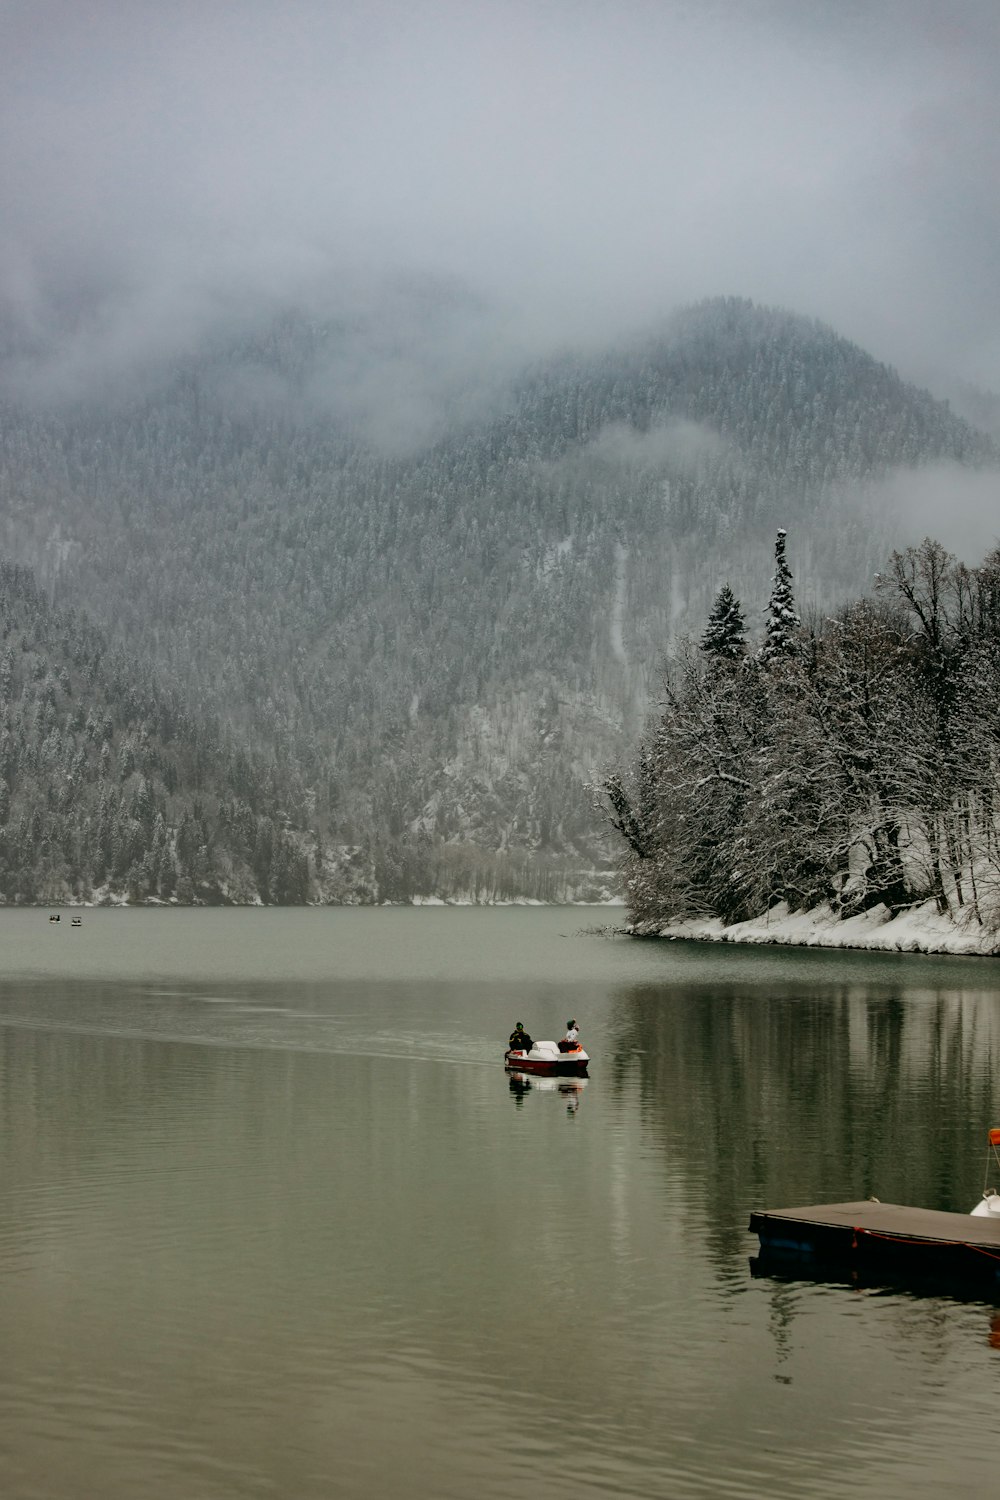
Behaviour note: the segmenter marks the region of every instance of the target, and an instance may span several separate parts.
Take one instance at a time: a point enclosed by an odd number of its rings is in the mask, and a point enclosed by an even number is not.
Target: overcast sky
[[[223,297],[274,298],[322,278],[410,268],[452,274],[501,303],[518,330],[542,342],[606,336],[704,295],[741,294],[821,318],[914,378],[960,377],[1000,390],[1000,3],[988,0],[495,0],[0,0],[0,294],[24,320],[45,323],[48,291],[75,276],[109,289],[108,338],[178,339]]]

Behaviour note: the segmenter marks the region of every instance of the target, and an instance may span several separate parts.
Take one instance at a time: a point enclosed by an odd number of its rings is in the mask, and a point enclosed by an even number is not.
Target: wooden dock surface
[[[790,1255],[818,1261],[846,1261],[856,1265],[905,1264],[915,1269],[946,1270],[957,1275],[993,1278],[1000,1276],[1000,1219],[865,1200],[752,1212],[749,1228],[759,1236],[762,1254]]]
[[[855,1229],[859,1228],[871,1233],[952,1243],[972,1243],[1000,1251],[1000,1218],[995,1219],[863,1200],[858,1202],[837,1203],[755,1212],[751,1216],[750,1228],[760,1234],[762,1227],[769,1236],[783,1224]]]

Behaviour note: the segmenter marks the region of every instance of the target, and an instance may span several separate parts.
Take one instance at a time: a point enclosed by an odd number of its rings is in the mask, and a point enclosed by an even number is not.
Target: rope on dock
[[[867,1229],[861,1226],[853,1226],[853,1234],[852,1249],[858,1249],[857,1236],[863,1235],[898,1245],[907,1244],[926,1247],[949,1248],[965,1248],[1000,1262],[1000,1253],[966,1241],[944,1241],[937,1239],[920,1239],[916,1237],[895,1235]]]

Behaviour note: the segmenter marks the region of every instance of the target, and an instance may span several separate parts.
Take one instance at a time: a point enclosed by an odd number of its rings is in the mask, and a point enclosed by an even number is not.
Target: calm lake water
[[[997,1495],[1000,1463],[993,1437],[1000,1396],[1000,1304],[753,1276],[750,1209],[866,1196],[967,1212],[983,1189],[986,1129],[1000,1122],[1000,962],[630,942],[581,930],[616,916],[577,909],[311,911],[84,911],[80,929],[36,911],[0,911],[0,1491],[6,1500],[300,1500],[526,1496],[791,1497]],[[502,1067],[503,1041],[518,1018],[538,1037],[555,1036],[574,1014],[594,1062],[586,1086],[513,1088]]]

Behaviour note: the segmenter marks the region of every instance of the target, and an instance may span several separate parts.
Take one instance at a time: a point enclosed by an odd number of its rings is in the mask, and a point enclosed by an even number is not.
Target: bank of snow
[[[689,920],[662,924],[637,922],[625,930],[635,936],[724,942],[965,955],[1000,955],[1000,932],[984,928],[970,912],[964,922],[939,913],[933,899],[893,916],[881,905],[855,917],[842,919],[827,906],[792,913],[783,902],[759,918],[726,926],[720,919]]]
[[[597,900],[584,900],[570,899],[563,901],[543,901],[539,899],[526,897],[498,898],[488,899],[467,894],[444,898],[433,896],[413,896],[405,903],[414,906],[486,906],[495,907],[518,906],[541,906],[621,907],[626,904],[621,896],[609,895]]]

